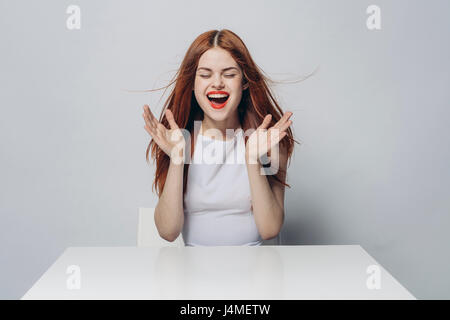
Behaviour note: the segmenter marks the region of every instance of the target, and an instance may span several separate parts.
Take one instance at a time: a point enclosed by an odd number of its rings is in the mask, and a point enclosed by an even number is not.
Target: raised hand
[[[183,160],[184,151],[186,143],[181,130],[175,122],[172,112],[168,109],[166,110],[165,114],[171,129],[168,129],[158,121],[151,111],[148,105],[144,105],[143,109],[144,109],[143,117],[146,124],[143,128],[148,132],[155,142],[170,158],[178,163]]]
[[[267,130],[272,118],[270,114],[265,117],[262,123],[249,137],[246,144],[246,159],[248,163],[252,164],[256,164],[262,156],[268,153],[272,149],[285,137],[287,133],[286,131],[292,123],[292,121],[288,119],[294,114],[291,112],[286,112],[280,119],[276,124]]]

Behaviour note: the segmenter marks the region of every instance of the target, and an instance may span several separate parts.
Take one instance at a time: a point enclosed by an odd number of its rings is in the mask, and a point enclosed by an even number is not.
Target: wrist
[[[170,160],[170,164],[176,166],[182,166],[184,165],[186,161],[185,157],[186,157],[185,153],[185,149],[184,147],[182,148],[174,147],[170,152],[170,157],[169,155]]]
[[[245,160],[247,165],[260,165],[260,162],[257,156],[256,155],[252,155],[247,152],[246,152],[245,156]]]

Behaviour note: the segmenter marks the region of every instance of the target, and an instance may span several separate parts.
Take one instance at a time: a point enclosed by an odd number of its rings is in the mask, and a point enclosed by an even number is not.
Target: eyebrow
[[[235,67],[229,67],[222,69],[222,71],[227,71],[232,69],[236,69],[234,70],[239,71],[239,69]],[[207,71],[212,71],[211,69],[204,67],[200,67],[196,70],[199,71],[201,70],[199,69],[203,69]]]

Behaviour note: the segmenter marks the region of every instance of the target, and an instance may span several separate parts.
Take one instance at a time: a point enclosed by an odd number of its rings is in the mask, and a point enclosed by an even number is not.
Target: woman
[[[196,38],[189,48],[173,81],[175,86],[164,106],[160,119],[156,119],[148,106],[144,105],[145,130],[153,137],[147,149],[147,162],[150,149],[156,162],[156,170],[154,184],[159,198],[154,217],[157,229],[161,237],[173,242],[181,233],[186,246],[245,245],[260,245],[262,241],[274,238],[279,234],[284,220],[284,192],[287,163],[292,154],[294,139],[290,128],[292,112],[283,113],[268,87],[267,80],[252,59],[243,41],[234,33],[226,29],[205,32]],[[178,160],[184,153],[195,159],[209,154],[222,154],[226,163],[209,164]],[[243,161],[230,165],[228,160],[233,152]],[[265,164],[261,157],[266,154],[270,157],[270,163]],[[266,174],[267,165],[276,170],[274,174]],[[212,142],[216,148],[209,148]],[[187,132],[189,137],[182,137]]]

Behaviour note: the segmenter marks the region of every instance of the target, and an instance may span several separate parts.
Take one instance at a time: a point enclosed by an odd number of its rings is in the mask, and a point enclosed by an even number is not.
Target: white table
[[[69,247],[21,299],[225,299],[412,299],[416,299],[359,245],[336,245],[326,246],[307,246],[210,247]],[[378,282],[373,270],[379,270]],[[379,282],[380,287],[373,286]],[[368,285],[368,277],[372,280]]]

